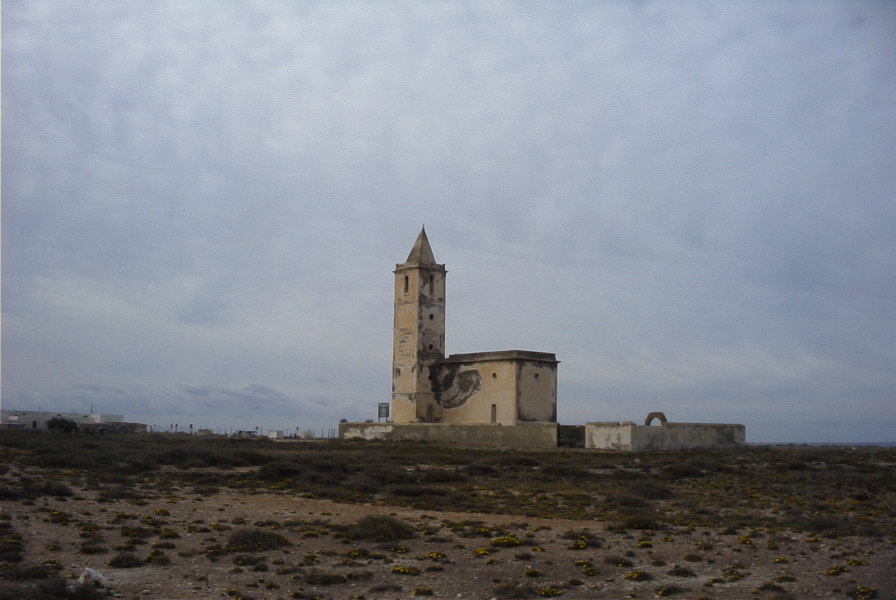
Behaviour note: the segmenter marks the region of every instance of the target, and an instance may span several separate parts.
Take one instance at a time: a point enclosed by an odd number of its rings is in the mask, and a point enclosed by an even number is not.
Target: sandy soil
[[[833,540],[786,532],[752,531],[725,535],[715,531],[680,527],[660,532],[612,532],[602,523],[414,510],[385,506],[343,504],[284,495],[220,492],[209,496],[161,494],[153,500],[97,502],[88,491],[77,491],[75,498],[4,502],[1,511],[25,545],[23,566],[47,560],[59,561],[64,575],[76,578],[88,567],[108,579],[114,597],[165,599],[411,598],[420,597],[478,599],[510,597],[615,598],[791,598],[810,599],[863,597],[856,588],[876,589],[876,598],[896,598],[896,547],[885,540],[854,538]],[[334,532],[334,525],[355,523],[366,514],[391,514],[417,528],[418,537],[397,543],[343,542]],[[210,557],[209,548],[226,546],[228,536],[238,529],[257,526],[273,530],[289,539],[289,547],[254,554],[234,553]],[[113,568],[109,564],[127,542],[127,527],[144,527],[144,536],[132,553],[143,559],[155,555],[156,562],[132,568]],[[501,533],[514,534],[521,544],[514,547],[493,547],[490,541]],[[81,546],[92,535],[106,553],[84,553]],[[331,584],[313,583],[312,574],[348,579]],[[576,534],[601,540],[589,545]],[[481,537],[467,537],[480,528]],[[482,522],[460,527],[461,522]]]

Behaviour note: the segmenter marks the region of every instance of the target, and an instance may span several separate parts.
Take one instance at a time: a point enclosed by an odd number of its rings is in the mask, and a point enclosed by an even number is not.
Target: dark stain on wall
[[[458,366],[442,364],[436,379],[433,383],[433,388],[436,401],[445,409],[455,408],[464,404],[482,388],[482,379],[479,370],[470,370],[460,371]]]

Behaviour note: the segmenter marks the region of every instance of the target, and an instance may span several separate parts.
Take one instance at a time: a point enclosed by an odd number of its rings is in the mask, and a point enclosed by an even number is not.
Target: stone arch
[[[667,425],[667,419],[663,412],[652,412],[648,414],[648,415],[645,421],[645,426],[649,426],[655,418],[659,420],[661,426]]]

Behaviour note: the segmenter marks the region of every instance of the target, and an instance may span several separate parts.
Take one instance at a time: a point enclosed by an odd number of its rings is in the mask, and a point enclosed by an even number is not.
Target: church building
[[[557,422],[557,362],[555,354],[518,350],[445,355],[446,273],[445,264],[437,264],[424,228],[420,233],[406,261],[395,268],[393,341],[392,416],[393,423],[431,423],[516,425],[535,422]]]
[[[661,412],[650,413],[643,426],[629,422],[590,422],[583,425],[559,426],[557,422],[557,362],[555,354],[522,350],[507,350],[446,355],[446,270],[444,264],[437,264],[424,228],[419,234],[405,262],[396,265],[394,272],[394,303],[391,420],[388,416],[389,403],[380,403],[380,415],[386,422],[340,422],[338,435],[343,439],[414,441],[522,448],[555,448],[559,444],[606,450],[635,451],[736,446],[745,444],[745,427],[737,424],[669,423]],[[659,419],[661,426],[652,426],[653,419]]]

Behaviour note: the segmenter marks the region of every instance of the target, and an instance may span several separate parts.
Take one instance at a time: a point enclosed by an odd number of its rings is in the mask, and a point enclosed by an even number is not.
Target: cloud
[[[896,10],[884,3],[672,6],[657,2],[520,6],[513,3],[392,5],[325,3],[68,3],[46,0],[3,7],[3,398],[9,402],[90,404],[85,385],[120,391],[96,396],[114,412],[174,412],[183,396],[215,419],[249,418],[232,399],[285,411],[293,402],[321,427],[344,416],[372,414],[372,404],[388,398],[392,267],[405,256],[421,223],[426,223],[437,256],[449,268],[448,343],[450,352],[522,347],[559,354],[561,419],[617,419],[637,417],[656,397],[667,397],[675,409],[709,420],[728,413],[746,422],[754,440],[781,406],[797,437],[808,412],[821,405],[821,422],[859,423],[865,414],[896,425],[885,401],[894,391],[894,187]]]

